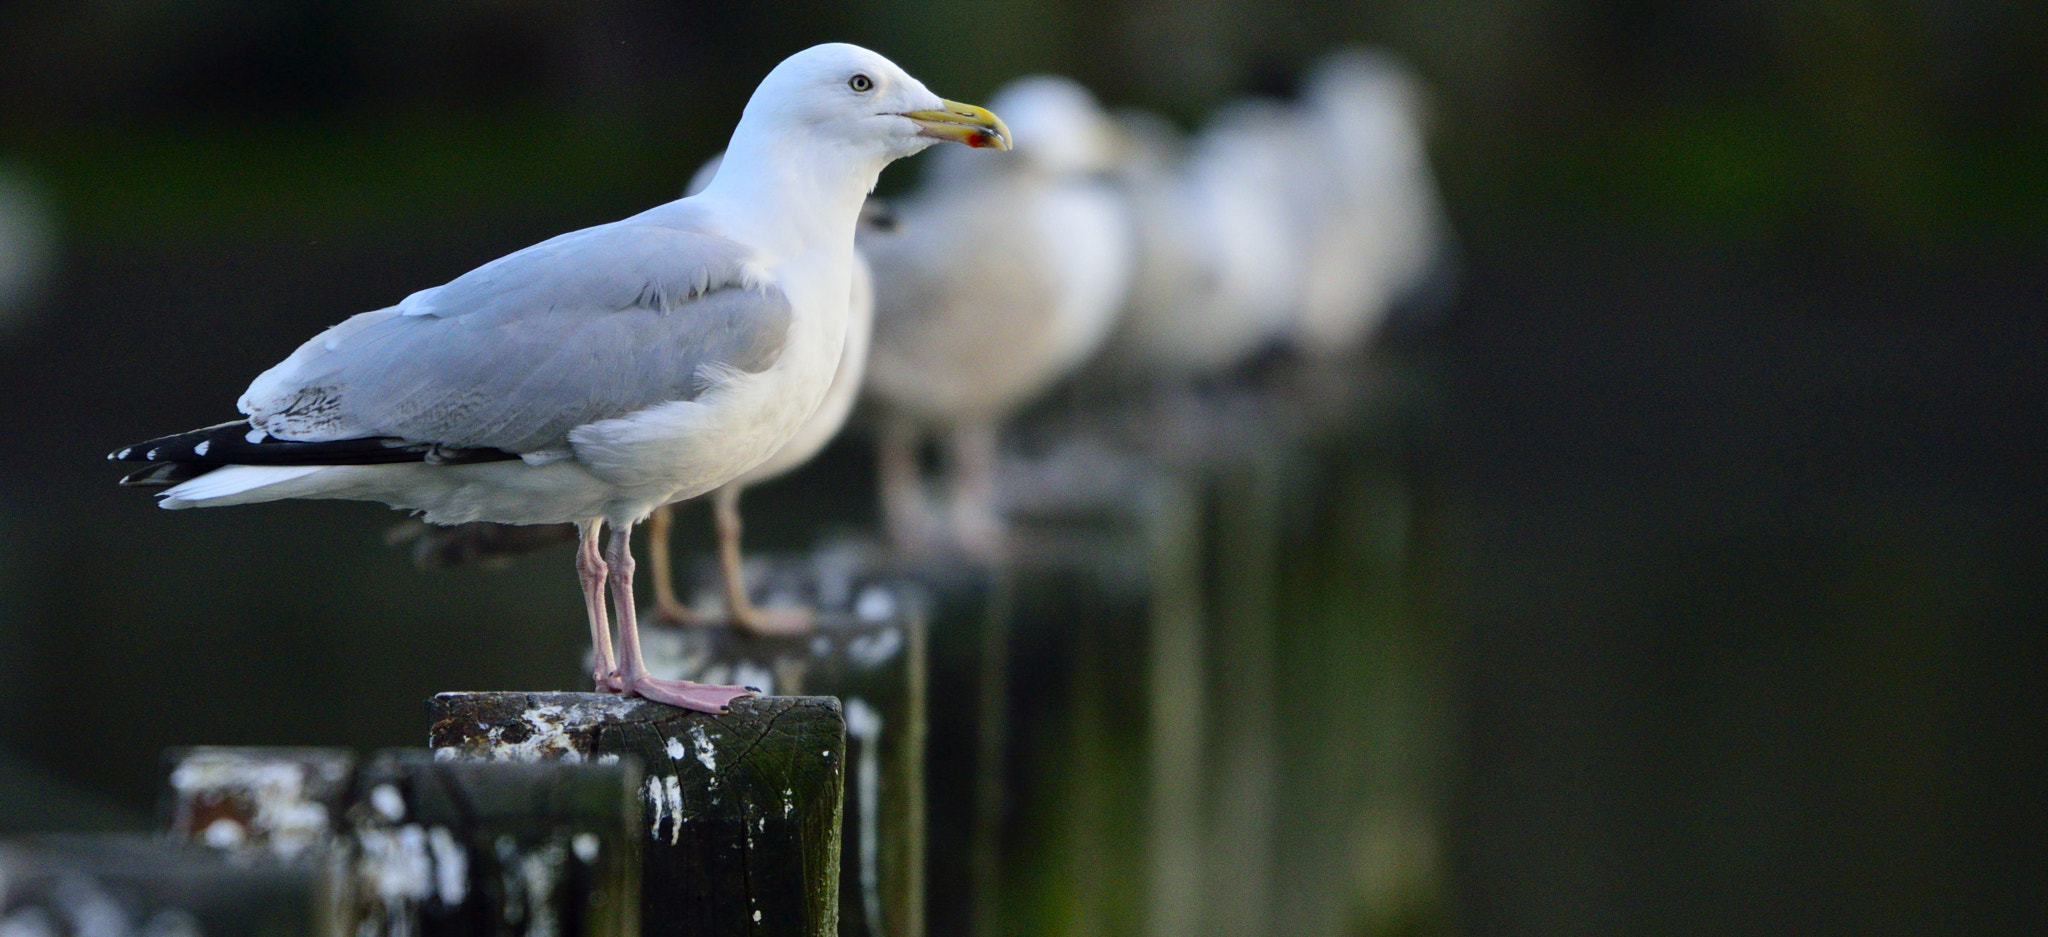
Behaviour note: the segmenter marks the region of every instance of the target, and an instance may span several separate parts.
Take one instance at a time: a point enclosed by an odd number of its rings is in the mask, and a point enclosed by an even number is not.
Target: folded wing
[[[355,316],[317,336],[254,381],[239,403],[252,426],[282,440],[314,442],[380,437],[445,447],[527,453],[564,448],[571,428],[673,401],[694,399],[727,374],[759,372],[776,362],[786,339],[791,312],[787,298],[750,266],[747,248],[718,236],[640,217],[561,236],[494,261],[442,286],[414,294],[396,306]]]

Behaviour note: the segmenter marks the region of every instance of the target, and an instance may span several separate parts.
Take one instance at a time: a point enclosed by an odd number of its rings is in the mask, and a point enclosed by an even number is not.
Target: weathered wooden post
[[[1175,937],[1200,933],[1201,865],[1202,744],[1206,721],[1203,627],[1202,549],[1200,501],[1193,487],[1175,479],[1162,479],[1148,495],[1148,569],[1153,597],[1150,609],[1147,836],[1148,876],[1145,932],[1153,937]]]
[[[468,760],[613,764],[631,758],[646,766],[634,835],[642,846],[641,933],[666,937],[731,935],[829,937],[837,932],[839,900],[841,801],[845,768],[845,721],[838,699],[808,697],[767,697],[738,700],[729,713],[716,716],[610,694],[544,693],[443,693],[430,701],[431,742],[439,767],[455,767]]]
[[[927,601],[923,592],[880,570],[871,552],[848,546],[824,548],[807,557],[757,558],[749,563],[749,580],[771,595],[783,593],[817,610],[816,628],[808,634],[765,637],[726,627],[642,627],[649,668],[658,676],[712,682],[741,682],[780,693],[834,696],[842,700],[847,724],[839,928],[840,937],[923,937],[925,908]],[[700,594],[715,591],[714,570],[707,566],[700,575]]]
[[[0,842],[0,932],[15,937],[331,937],[337,932],[326,913],[333,903],[320,876],[305,865],[238,861],[212,849],[153,836],[97,834],[89,835],[45,835]]]
[[[606,764],[548,765],[438,760],[426,749],[379,752],[357,775],[355,797],[347,812],[347,837],[355,901],[343,933],[357,937],[483,937],[639,937],[638,764],[629,760]]]
[[[202,746],[166,751],[167,785],[160,809],[161,824],[174,837],[239,855],[268,855],[284,861],[310,860],[339,832],[355,768],[355,754],[345,749]]]

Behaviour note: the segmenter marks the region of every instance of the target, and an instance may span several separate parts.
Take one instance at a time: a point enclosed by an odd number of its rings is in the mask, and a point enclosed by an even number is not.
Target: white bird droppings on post
[[[893,594],[887,590],[877,586],[870,586],[862,591],[855,604],[854,610],[857,617],[870,622],[885,620],[896,613],[896,603]]]
[[[649,834],[650,838],[658,839],[660,835],[660,827],[666,816],[665,809],[665,801],[662,795],[662,786],[658,777],[648,776],[644,782],[644,797],[652,810],[654,818],[651,824]]]
[[[717,766],[715,747],[702,724],[691,725],[696,758],[705,769],[714,773],[713,783],[715,787]]]
[[[205,791],[220,794],[235,792],[246,797],[252,809],[246,826],[228,821],[236,829],[219,828],[220,820],[201,831],[202,840],[212,847],[225,849],[243,845],[253,838],[266,839],[273,854],[290,860],[320,842],[332,830],[327,805],[309,799],[307,766],[294,763],[254,760],[235,754],[194,754],[177,765],[169,779],[180,800],[188,800]]]
[[[242,825],[234,820],[223,817],[210,822],[201,835],[207,846],[217,849],[230,849],[241,845],[246,840],[247,835]]]
[[[865,915],[871,932],[880,933],[882,914],[879,873],[880,756],[879,743],[885,723],[881,713],[860,697],[848,697],[845,706],[847,736],[858,743],[854,802],[858,814],[855,823],[859,838],[857,861]]]
[[[466,897],[468,878],[467,853],[463,846],[456,841],[447,828],[436,825],[429,830],[428,841],[433,857],[438,895],[444,906],[452,908],[458,906]]]
[[[434,887],[433,860],[429,853],[424,831],[418,825],[407,825],[393,829],[366,828],[357,830],[357,840],[361,855],[359,866],[370,881],[372,891],[387,904],[405,900],[420,900],[428,896]]]
[[[687,750],[678,738],[670,737],[665,741],[665,749],[669,758],[673,760],[680,760],[687,756]]]
[[[406,813],[405,803],[399,791],[391,784],[379,784],[371,791],[370,800],[372,807],[388,820],[395,822],[403,820]]]
[[[559,937],[559,928],[555,913],[555,893],[558,885],[557,876],[564,857],[559,841],[520,858],[519,874],[526,893],[527,904],[533,916],[525,931],[527,937]]]
[[[599,854],[600,846],[599,837],[592,833],[582,832],[575,835],[572,840],[572,849],[580,861],[587,865],[595,862]]]
[[[902,633],[899,629],[890,629],[855,638],[847,644],[846,655],[856,663],[866,667],[876,667],[891,661],[905,645]]]
[[[653,813],[653,820],[650,826],[650,838],[660,840],[663,822],[667,821],[670,828],[669,841],[672,845],[679,841],[681,825],[685,819],[680,784],[677,776],[670,775],[659,778],[650,776],[646,778],[644,796]]]

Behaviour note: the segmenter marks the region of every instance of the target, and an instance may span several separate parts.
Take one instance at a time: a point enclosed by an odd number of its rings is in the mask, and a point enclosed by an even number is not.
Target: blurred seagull
[[[1089,358],[1112,328],[1128,282],[1132,248],[1127,209],[1103,175],[1115,162],[1114,130],[1107,116],[1086,89],[1063,77],[1035,76],[1012,81],[990,101],[1020,127],[1020,145],[1008,156],[984,160],[934,159],[919,190],[897,201],[895,231],[862,231],[860,243],[875,271],[876,323],[866,386],[884,413],[879,455],[883,508],[894,541],[902,548],[928,547],[933,533],[923,497],[917,454],[924,433],[941,433],[949,460],[951,537],[961,546],[985,559],[1001,553],[1002,529],[993,501],[997,426],[1003,419]]]
[[[124,478],[124,484],[173,486],[161,494],[163,508],[240,504],[291,498],[367,499],[422,512],[429,522],[576,523],[582,534],[577,560],[595,652],[598,687],[713,713],[751,690],[653,678],[642,661],[632,589],[631,527],[660,505],[704,493],[743,475],[788,442],[825,396],[845,345],[856,216],[884,166],[941,140],[1008,149],[1008,129],[987,110],[942,100],[883,56],[852,45],[827,44],[796,53],[773,69],[753,94],[727,147],[731,162],[703,192],[613,223],[560,235],[325,331],[256,379],[237,404],[248,419],[128,446],[111,458],[159,463]],[[614,662],[605,593],[618,615],[619,655]],[[612,530],[608,548],[597,548],[603,526]]]
[[[1417,77],[1395,58],[1374,51],[1354,48],[1337,51],[1319,60],[1307,75],[1298,109],[1296,134],[1304,164],[1292,177],[1289,198],[1303,232],[1303,290],[1299,313],[1288,331],[1288,343],[1311,356],[1328,357],[1350,352],[1372,337],[1395,304],[1419,292],[1438,259],[1448,230],[1428,163],[1424,135],[1425,90]]]
[[[1119,115],[1125,146],[1116,174],[1134,209],[1138,264],[1128,305],[1112,346],[1112,365],[1129,376],[1212,377],[1227,371],[1277,337],[1295,315],[1302,297],[1302,251],[1306,233],[1294,215],[1289,195],[1305,159],[1293,112],[1278,102],[1248,98],[1225,105],[1212,115],[1192,141],[1184,141],[1166,120],[1139,111]]]

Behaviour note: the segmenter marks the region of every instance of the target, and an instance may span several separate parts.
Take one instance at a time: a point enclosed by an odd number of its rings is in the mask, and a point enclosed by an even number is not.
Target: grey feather
[[[617,223],[566,234],[489,263],[441,287],[415,293],[397,306],[353,317],[311,340],[252,384],[241,405],[253,422],[279,437],[310,442],[381,435],[458,447],[530,452],[563,447],[571,428],[669,402],[695,399],[721,374],[760,372],[778,359],[787,336],[792,308],[780,290],[749,285],[747,248],[731,241],[650,213]]]

